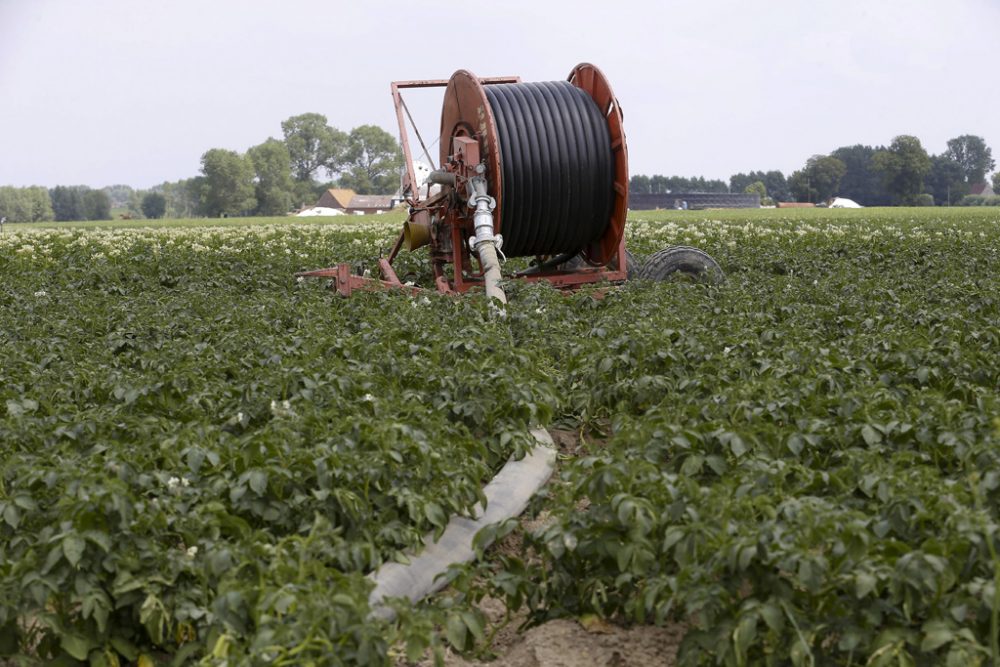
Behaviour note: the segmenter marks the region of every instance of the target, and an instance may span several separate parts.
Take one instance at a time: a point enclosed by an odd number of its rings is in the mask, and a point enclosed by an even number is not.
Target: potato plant
[[[0,658],[14,664],[373,664],[445,642],[468,649],[485,637],[475,600],[487,591],[531,612],[531,620],[595,614],[623,623],[685,622],[683,664],[982,665],[1000,659],[1000,560],[997,556],[1000,351],[1000,235],[995,211],[872,210],[846,211],[633,213],[628,247],[641,256],[671,243],[695,245],[714,255],[728,275],[723,285],[633,282],[596,300],[586,291],[567,296],[541,285],[511,284],[507,318],[496,320],[482,298],[375,292],[339,299],[320,281],[296,281],[294,271],[375,257],[393,238],[395,222],[107,228],[17,228],[0,239]],[[401,604],[395,624],[367,621],[368,574],[479,501],[483,484],[509,457],[522,451],[529,424],[576,428],[592,443],[566,461],[533,509],[550,517],[526,539],[522,555],[487,553],[479,565],[455,569],[451,594],[412,607]],[[416,255],[401,259],[400,269],[420,277],[426,264]]]

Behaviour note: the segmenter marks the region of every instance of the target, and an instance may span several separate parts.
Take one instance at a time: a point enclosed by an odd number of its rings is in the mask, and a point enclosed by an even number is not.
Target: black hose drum
[[[601,267],[615,257],[624,231],[627,208],[627,150],[620,107],[604,75],[591,64],[580,64],[570,74],[567,81],[483,85],[475,75],[461,69],[450,78],[444,99],[440,140],[442,166],[451,160],[455,137],[475,138],[479,144],[490,195],[496,199],[494,222],[496,231],[504,236],[503,251],[508,256],[541,256],[580,252],[589,263]]]

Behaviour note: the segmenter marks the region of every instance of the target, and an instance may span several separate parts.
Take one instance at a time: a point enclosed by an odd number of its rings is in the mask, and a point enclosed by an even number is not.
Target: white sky
[[[139,188],[198,174],[200,155],[214,147],[243,150],[281,132],[280,121],[300,113],[319,112],[342,131],[371,122],[397,134],[389,87],[391,80],[446,78],[459,68],[484,76],[517,74],[527,81],[563,79],[578,62],[593,62],[606,73],[624,110],[631,172],[727,179],[737,171],[780,169],[787,174],[801,167],[809,156],[852,144],[888,144],[896,134],[916,134],[930,153],[943,152],[947,139],[963,134],[983,135],[1000,162],[1000,0],[682,0],[676,1],[504,0],[496,2],[361,0],[0,0],[0,185],[128,184]],[[425,136],[437,137],[439,102],[413,98]]]

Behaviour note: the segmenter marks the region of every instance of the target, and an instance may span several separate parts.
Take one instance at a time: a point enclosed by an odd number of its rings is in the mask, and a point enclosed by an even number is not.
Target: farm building
[[[390,195],[360,195],[349,189],[338,189],[332,188],[324,192],[316,203],[316,207],[335,209],[350,214],[362,214],[377,213],[391,210],[400,202],[400,198]]]
[[[970,186],[970,195],[987,196],[995,196],[995,192],[990,184],[985,182],[979,182],[981,183],[974,184]]]

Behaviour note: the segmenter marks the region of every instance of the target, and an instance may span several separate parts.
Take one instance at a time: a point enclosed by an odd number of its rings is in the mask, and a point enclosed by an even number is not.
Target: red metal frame
[[[438,79],[420,80],[398,81],[391,83],[391,92],[397,117],[406,171],[402,184],[402,192],[406,193],[408,188],[419,196],[419,190],[415,183],[415,176],[408,134],[403,114],[404,104],[400,90],[405,89],[446,87],[450,80]],[[521,83],[520,77],[512,76],[510,77],[488,77],[479,79],[484,85],[508,83]]]
[[[430,248],[436,290],[443,293],[461,293],[483,285],[483,272],[477,257],[469,251],[465,241],[472,233],[472,216],[462,200],[453,193],[463,192],[468,179],[479,176],[482,162],[485,166],[489,192],[496,201],[494,216],[498,233],[503,205],[498,133],[483,87],[489,85],[521,82],[520,76],[479,78],[465,70],[459,70],[450,79],[397,81],[391,85],[405,165],[401,191],[411,209],[408,222],[426,225],[430,228]],[[583,250],[583,255],[592,266],[565,271],[553,268],[517,278],[534,282],[544,280],[559,288],[572,288],[603,281],[619,282],[627,279],[624,232],[627,203],[627,154],[620,107],[603,75],[596,67],[585,63],[577,66],[568,77],[569,82],[591,95],[607,119],[615,161],[614,184],[615,196],[610,223],[603,237]],[[422,197],[415,173],[404,113],[409,114],[402,97],[401,89],[446,87],[441,123],[439,168],[454,175],[454,191]],[[352,275],[350,264],[296,274],[300,276],[333,278],[338,292],[346,297],[355,289],[394,288],[417,292],[420,288],[402,284],[391,266],[405,241],[402,232],[387,257],[378,260],[380,279]]]

